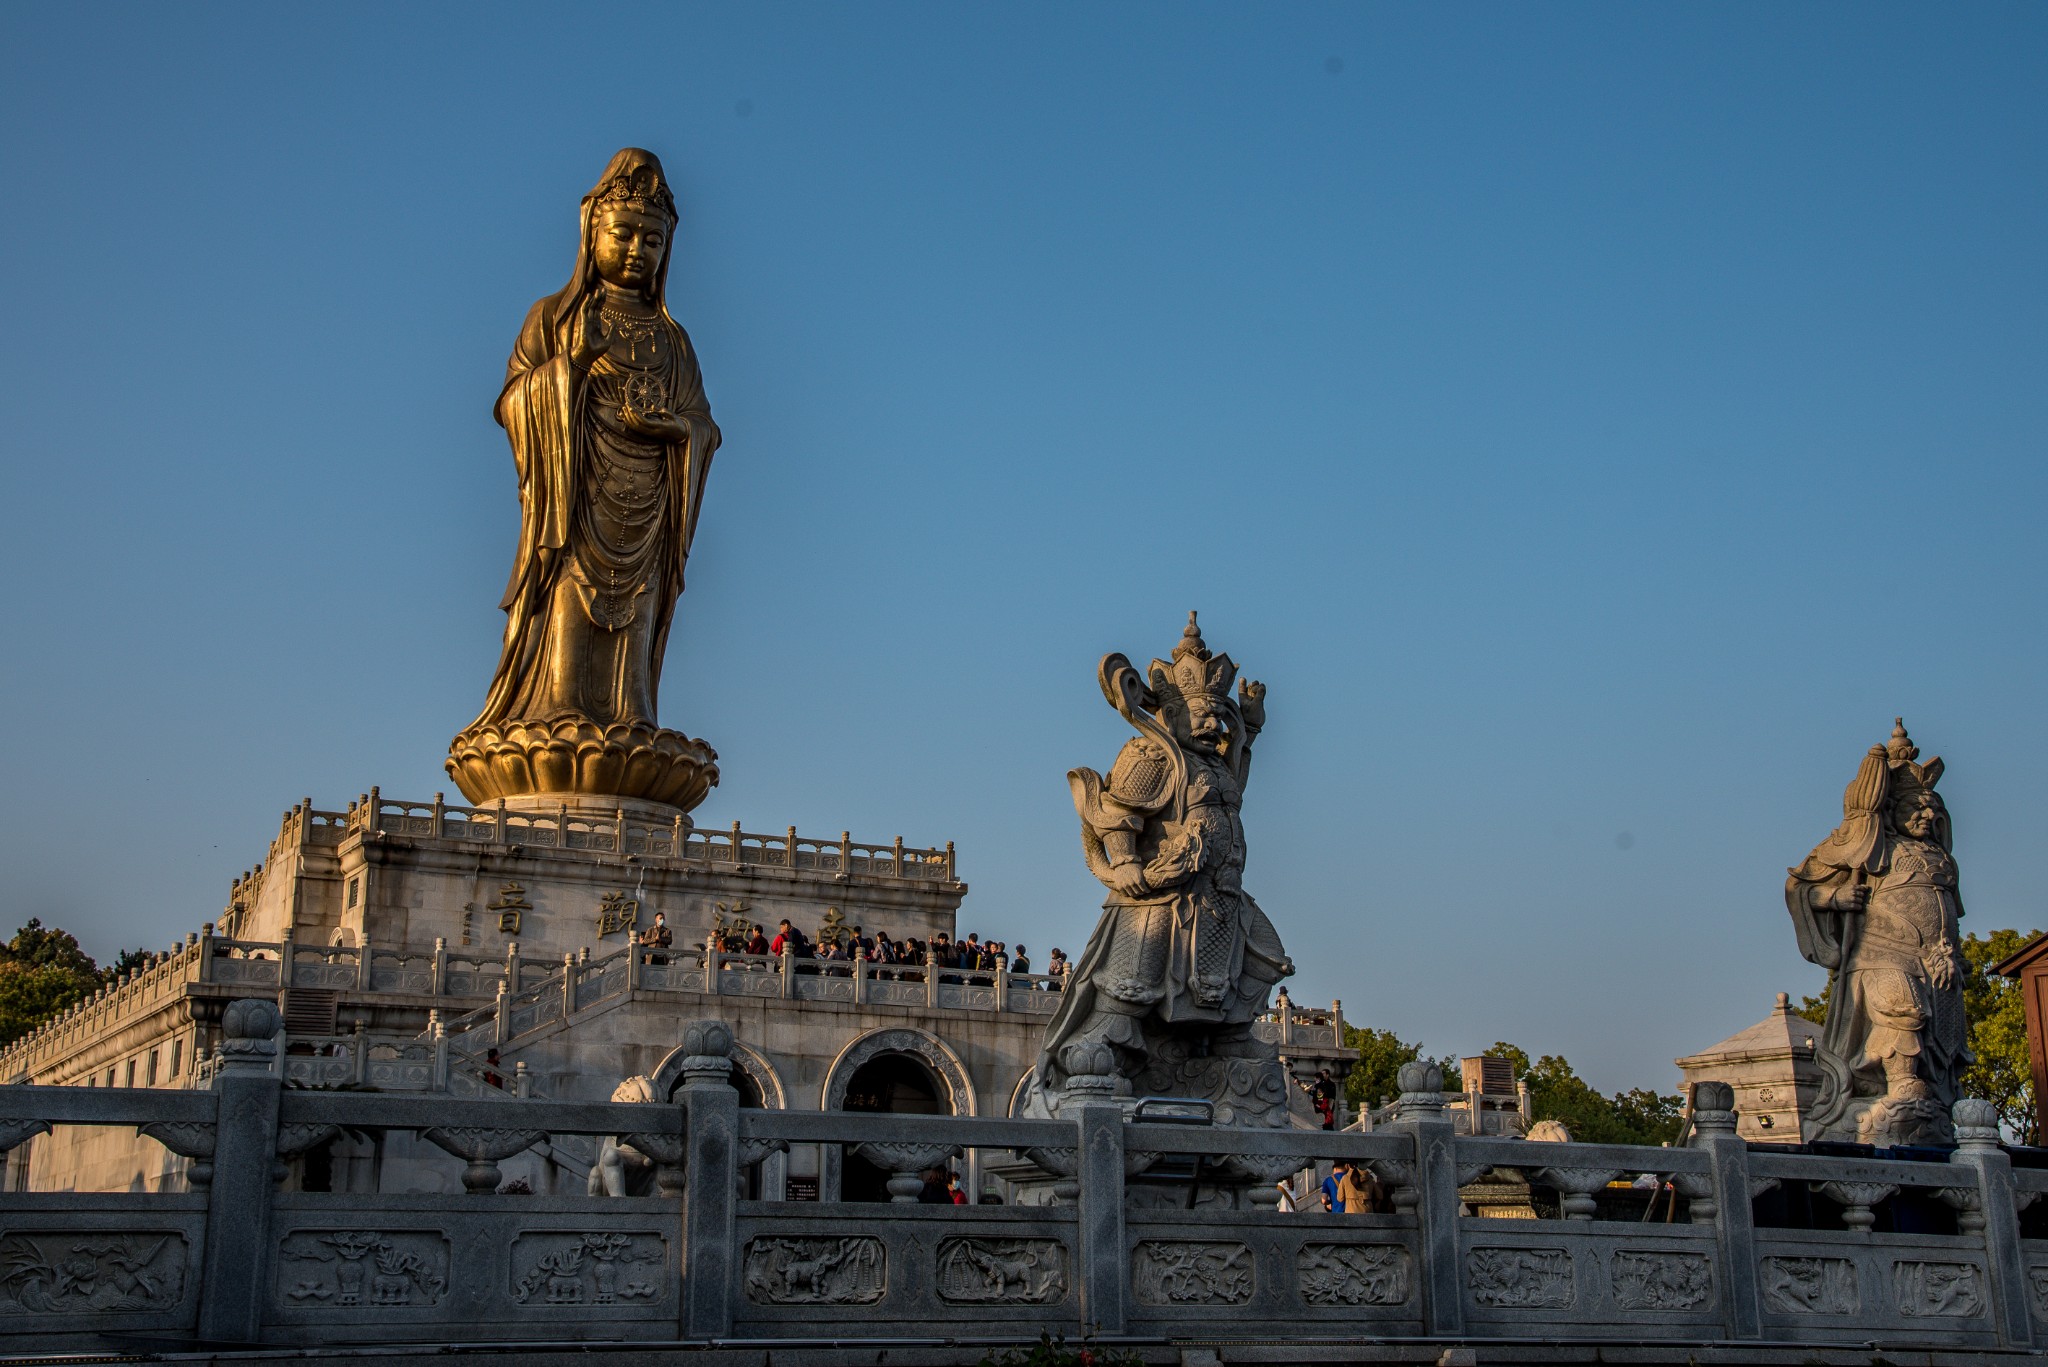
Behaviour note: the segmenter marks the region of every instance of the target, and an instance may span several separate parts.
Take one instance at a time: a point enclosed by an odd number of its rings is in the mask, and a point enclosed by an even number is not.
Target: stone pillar
[[[683,1255],[683,1336],[691,1338],[725,1337],[732,1331],[732,1301],[738,1286],[739,1260],[736,1248],[736,1185],[738,1174],[738,1095],[730,1082],[732,1032],[721,1020],[692,1020],[681,1029],[681,1044],[686,1050],[680,1099],[685,1110],[686,1136]]]
[[[1390,1126],[1407,1131],[1414,1142],[1413,1175],[1426,1329],[1433,1336],[1457,1336],[1464,1331],[1462,1291],[1462,1254],[1458,1229],[1459,1187],[1453,1128],[1444,1113],[1442,1067],[1419,1059],[1402,1066],[1397,1076],[1401,1091]]]
[[[1950,1163],[1973,1168],[1984,1227],[1983,1233],[1995,1322],[2001,1347],[2026,1348],[2034,1343],[2029,1309],[2030,1287],[2019,1231],[2018,1208],[2009,1157],[2001,1150],[1997,1108],[1986,1100],[1966,1098],[1954,1103],[1951,1113],[1959,1148],[1950,1156]]]
[[[1703,1149],[1710,1155],[1713,1198],[1726,1333],[1732,1339],[1754,1339],[1762,1337],[1752,1205],[1753,1196],[1747,1161],[1747,1143],[1738,1135],[1733,1090],[1727,1083],[1703,1082],[1695,1084],[1693,1094],[1695,1135],[1690,1146]]]
[[[1116,1077],[1110,1047],[1096,1042],[1068,1046],[1061,1059],[1071,1069],[1059,1108],[1062,1119],[1072,1117],[1077,1125],[1076,1173],[1079,1182],[1078,1217],[1082,1322],[1101,1333],[1113,1335],[1126,1331],[1129,1255],[1126,1244],[1124,1116],[1114,1097]]]
[[[272,1281],[271,1203],[276,1170],[281,1079],[270,1072],[282,1021],[276,1005],[261,999],[240,999],[229,1004],[222,1019],[222,1064],[212,1083],[217,1100],[217,1120],[200,1289],[198,1338],[221,1343],[255,1343],[260,1337],[263,1307]]]

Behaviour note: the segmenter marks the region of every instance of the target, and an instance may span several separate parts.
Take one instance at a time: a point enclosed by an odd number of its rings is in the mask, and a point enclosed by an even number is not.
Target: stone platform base
[[[71,1350],[61,1356],[14,1351],[0,1338],[0,1364],[85,1364],[142,1361],[200,1363],[367,1363],[382,1367],[450,1367],[450,1363],[473,1363],[477,1367],[760,1367],[845,1367],[849,1364],[886,1364],[890,1367],[974,1367],[992,1351],[1036,1345],[1015,1339],[729,1340],[714,1342],[600,1342],[450,1343],[300,1347],[203,1347],[186,1342],[110,1337],[103,1352]],[[1304,1338],[1287,1340],[1147,1340],[1102,1338],[1091,1346],[1129,1352],[1148,1367],[1229,1367],[1234,1364],[1398,1364],[1419,1367],[1580,1367],[1877,1367],[1996,1367],[2042,1360],[2038,1350],[1926,1348],[1886,1344],[1852,1348],[1786,1343],[1643,1342],[1474,1339],[1343,1340]]]

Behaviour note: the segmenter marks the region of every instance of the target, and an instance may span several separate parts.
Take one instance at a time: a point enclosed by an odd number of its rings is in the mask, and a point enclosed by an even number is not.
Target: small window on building
[[[106,1071],[106,1077],[105,1086],[110,1088],[116,1086],[116,1068],[110,1065]]]
[[[147,1058],[146,1077],[146,1085],[153,1086],[158,1082],[159,1060],[160,1050],[152,1050]]]
[[[356,907],[359,898],[360,884],[360,877],[354,877],[349,880],[347,888],[346,901],[346,908],[351,909]]]
[[[124,1087],[133,1088],[136,1084],[137,1060],[131,1058],[126,1062]]]
[[[172,1042],[170,1059],[169,1076],[175,1078],[181,1075],[182,1065],[182,1037]]]

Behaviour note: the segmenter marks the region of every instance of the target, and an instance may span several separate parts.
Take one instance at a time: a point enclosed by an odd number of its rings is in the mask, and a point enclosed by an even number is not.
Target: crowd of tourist
[[[869,936],[861,926],[822,927],[810,936],[784,918],[771,936],[763,926],[731,927],[712,935],[720,953],[792,958],[819,963],[845,963],[863,957],[877,975],[917,982],[926,966],[973,973],[1029,974],[1034,971],[1028,947],[1020,942],[1013,950],[1005,941],[982,940],[977,932],[957,941],[942,930],[925,939],[910,937],[893,938],[884,930]],[[674,947],[674,935],[659,912],[651,925],[638,933],[637,943],[653,957]],[[1062,990],[1070,963],[1061,948],[1052,948],[1043,969],[1045,990]]]

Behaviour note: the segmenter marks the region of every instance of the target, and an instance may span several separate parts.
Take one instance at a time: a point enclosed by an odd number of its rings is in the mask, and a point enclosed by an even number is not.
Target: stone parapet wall
[[[254,1059],[233,1060],[212,1091],[0,1087],[0,1142],[17,1146],[50,1124],[135,1127],[194,1163],[194,1195],[0,1196],[13,1267],[28,1270],[0,1287],[0,1343],[23,1352],[88,1350],[106,1333],[297,1345],[505,1340],[865,1340],[1058,1331],[1167,1337],[1490,1340],[1495,1349],[1573,1341],[1956,1351],[2029,1349],[2048,1332],[2048,1241],[2021,1238],[2018,1212],[2048,1188],[2048,1174],[2015,1169],[1975,1115],[1957,1115],[1965,1146],[1947,1163],[1754,1153],[1726,1126],[1707,1126],[1694,1148],[1660,1149],[1457,1137],[1429,1097],[1374,1134],[1234,1129],[1137,1121],[1116,1103],[1084,1105],[1058,1120],[1013,1120],[739,1109],[717,1054],[687,1060],[675,1101],[635,1104],[437,1098],[287,1090]],[[1031,1154],[1069,1193],[1053,1206],[967,1207],[739,1200],[741,1175],[795,1143],[843,1148],[910,1170],[958,1153]],[[1198,1155],[1211,1173],[1288,1173],[1338,1156],[1370,1166],[1392,1190],[1395,1214],[1280,1214],[1256,1197],[1194,1209],[1162,1197],[1156,1174]],[[421,1154],[439,1153],[468,1194],[352,1195],[276,1191],[272,1165],[342,1135],[413,1134]],[[660,1165],[657,1195],[613,1199],[497,1194],[504,1164],[541,1144],[624,1134]],[[1509,1168],[1562,1193],[1566,1218],[1502,1221],[1460,1215],[1458,1185]],[[1591,1195],[1616,1177],[1651,1172],[1686,1199],[1682,1223],[1597,1220]],[[1846,1230],[1760,1228],[1751,1201],[1769,1187],[1797,1183],[1841,1205]],[[1936,1193],[1960,1214],[1952,1233],[1884,1233],[1862,1217],[1908,1189]]]

